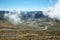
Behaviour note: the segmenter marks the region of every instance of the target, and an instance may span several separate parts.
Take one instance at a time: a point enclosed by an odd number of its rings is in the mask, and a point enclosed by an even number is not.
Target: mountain
[[[47,18],[47,16],[44,16],[43,11],[29,11],[25,12],[21,12],[21,19],[23,20],[27,20],[31,19],[32,20],[44,18]]]
[[[5,19],[4,16],[5,13],[9,13],[9,11],[0,11],[0,20],[4,20]]]

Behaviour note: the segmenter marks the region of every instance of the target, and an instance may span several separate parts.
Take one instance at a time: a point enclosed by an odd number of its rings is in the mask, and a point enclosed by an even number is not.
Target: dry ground
[[[58,22],[53,25],[52,28],[46,30],[43,30],[43,31],[36,31],[36,30],[33,30],[33,29],[35,29],[35,28],[28,27],[28,30],[26,26],[18,25],[18,26],[17,25],[12,25],[12,24],[10,24],[9,22],[3,21],[0,22],[0,40],[60,40],[60,30],[59,29],[60,29],[60,22]],[[27,30],[24,30],[24,29],[27,29]],[[29,30],[29,29],[32,29],[32,30]]]

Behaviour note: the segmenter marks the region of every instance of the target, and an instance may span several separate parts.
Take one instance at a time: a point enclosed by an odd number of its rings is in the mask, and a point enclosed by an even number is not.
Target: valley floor
[[[59,31],[60,27],[60,22],[57,22],[52,26],[53,27],[46,30],[38,31],[32,29],[36,29],[34,28],[27,27],[33,30],[29,30],[25,27],[27,26],[18,25],[18,26],[10,24],[9,22],[1,21],[0,24],[0,40],[60,40],[60,29]],[[23,29],[27,29],[28,30],[23,30]],[[19,28],[20,27],[22,28]],[[20,31],[20,29],[21,29],[21,30]],[[58,30],[57,31],[57,29],[58,29]]]

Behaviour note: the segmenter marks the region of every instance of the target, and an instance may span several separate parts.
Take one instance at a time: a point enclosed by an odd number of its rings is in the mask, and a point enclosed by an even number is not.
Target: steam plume
[[[52,9],[48,14],[48,16],[51,18],[55,18],[53,19],[57,18],[55,19],[60,20],[60,0],[58,0],[56,4],[54,4],[56,5],[52,7]]]
[[[4,17],[10,22],[15,25],[16,24],[21,23],[21,19],[19,18],[20,16],[20,12],[15,11],[11,11],[13,12],[5,13]]]

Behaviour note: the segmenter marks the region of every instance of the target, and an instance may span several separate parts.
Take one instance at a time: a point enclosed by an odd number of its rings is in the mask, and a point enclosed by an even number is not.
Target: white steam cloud
[[[4,13],[6,14],[4,15],[6,19],[10,22],[15,25],[16,24],[21,23],[20,14],[20,12],[16,11],[12,11],[8,13]]]
[[[53,9],[51,10],[50,11],[48,14],[48,15],[50,18],[54,18],[55,20],[55,18],[59,20],[60,20],[60,0],[57,0],[57,4],[56,2],[55,6],[54,6],[49,9]]]

